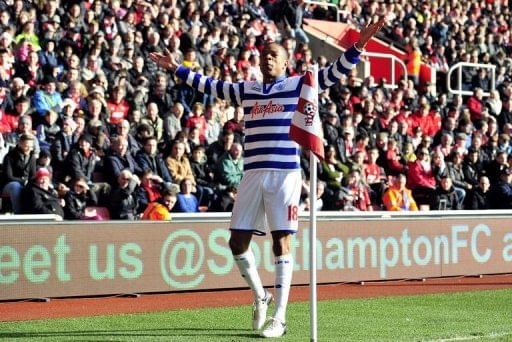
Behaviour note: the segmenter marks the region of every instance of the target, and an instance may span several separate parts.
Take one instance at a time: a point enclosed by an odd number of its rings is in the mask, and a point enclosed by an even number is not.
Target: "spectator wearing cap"
[[[432,196],[432,200],[430,206],[430,210],[459,210],[463,208],[461,203],[459,199],[453,186],[452,180],[449,175],[446,175],[441,178],[439,185],[436,188]]]
[[[34,179],[29,182],[23,190],[22,197],[22,212],[28,214],[54,214],[60,216],[61,219],[64,218],[64,212],[63,207],[65,204],[64,200],[59,198],[57,193],[51,184],[51,173],[45,168],[40,168],[35,174]]]
[[[499,169],[499,177],[497,182],[492,186],[490,191],[491,205],[492,209],[512,209],[512,168],[505,164]]]
[[[32,103],[37,113],[41,118],[50,110],[60,113],[62,106],[63,101],[60,93],[56,89],[56,81],[53,77],[49,76],[45,76],[42,85],[41,89],[36,91],[34,95]]]
[[[10,151],[5,157],[3,163],[3,177],[5,181],[2,191],[2,196],[9,196],[13,210],[18,214],[22,212],[21,198],[22,190],[35,175],[36,171],[36,161],[37,157],[33,151],[35,137],[27,134],[22,134],[15,148]]]
[[[42,67],[44,69],[50,67],[57,67],[58,65],[57,55],[55,49],[56,41],[53,39],[47,39],[43,41],[42,48],[38,53],[39,59],[39,63]]]

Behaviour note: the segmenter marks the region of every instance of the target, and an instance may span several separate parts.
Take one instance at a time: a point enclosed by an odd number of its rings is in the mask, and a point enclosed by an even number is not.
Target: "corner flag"
[[[312,151],[320,160],[324,160],[324,150],[322,132],[322,126],[318,111],[318,83],[317,78],[318,70],[318,66],[314,65],[312,69],[307,71],[303,78],[303,83],[301,87],[301,91],[297,108],[292,118],[289,134],[290,138],[303,147]]]

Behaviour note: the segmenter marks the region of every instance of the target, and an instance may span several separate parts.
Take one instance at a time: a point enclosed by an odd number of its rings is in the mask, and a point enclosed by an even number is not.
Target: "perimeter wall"
[[[173,222],[114,222],[0,223],[0,300],[31,298],[179,291],[245,287],[233,261],[227,244],[229,237],[229,215],[200,214],[195,216],[176,217]],[[382,280],[504,273],[512,273],[512,221],[508,212],[487,213],[459,212],[455,215],[438,212],[421,212],[416,215],[401,215],[391,216],[387,213],[359,216],[343,213],[319,214],[317,228],[318,283],[333,282]],[[301,220],[300,231],[293,240],[293,253],[295,261],[294,284],[306,284],[309,280],[309,224],[306,217]],[[274,267],[270,238],[255,237],[252,247],[265,285],[273,285]]]

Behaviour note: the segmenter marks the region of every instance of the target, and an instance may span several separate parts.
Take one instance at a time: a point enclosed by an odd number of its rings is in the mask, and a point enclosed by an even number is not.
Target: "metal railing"
[[[375,58],[379,58],[388,59],[392,62],[390,63],[391,71],[391,80],[389,80],[389,83],[384,84],[384,87],[394,89],[398,87],[396,76],[396,62],[402,68],[403,72],[403,76],[406,80],[408,76],[406,64],[401,59],[396,56],[392,54],[369,52],[366,51],[361,55]],[[368,62],[370,69],[371,67],[371,62]]]
[[[466,62],[460,62],[451,66],[448,72],[447,77],[447,88],[450,93],[456,95],[473,95],[473,90],[463,90],[462,85],[462,68],[465,67],[473,68],[475,69],[480,68],[491,69],[491,79],[490,90],[493,91],[495,90],[496,82],[496,66],[491,64],[472,63]],[[457,89],[453,89],[451,83],[451,79],[452,73],[457,69]],[[491,92],[487,92],[483,91],[483,96],[489,96]]]
[[[340,13],[344,13],[347,11],[340,10],[339,11],[338,6],[339,5],[328,2],[316,1],[309,0],[306,0],[305,3],[307,4],[321,6],[333,7],[335,8],[336,18],[336,22],[339,22],[340,20]]]

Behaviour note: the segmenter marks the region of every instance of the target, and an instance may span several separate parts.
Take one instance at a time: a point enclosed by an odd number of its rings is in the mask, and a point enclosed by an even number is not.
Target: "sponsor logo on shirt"
[[[259,105],[257,101],[250,112],[251,118],[256,117],[254,116],[260,115],[263,117],[270,114],[278,112],[283,112],[284,110],[284,105],[280,104],[273,104],[271,100],[268,104],[264,105]]]

